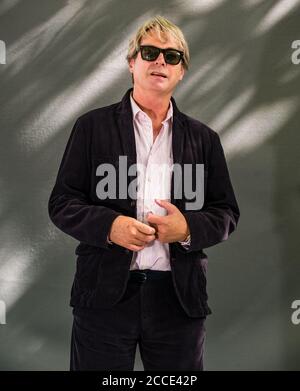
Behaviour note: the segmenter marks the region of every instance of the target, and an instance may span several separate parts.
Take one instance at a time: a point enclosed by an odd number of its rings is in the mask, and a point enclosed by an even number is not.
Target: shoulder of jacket
[[[77,119],[77,122],[84,123],[84,124],[93,122],[95,120],[99,120],[99,118],[107,116],[110,112],[114,112],[118,107],[120,103],[120,102],[98,108],[93,109],[80,115]]]
[[[211,128],[206,124],[197,119],[194,118],[184,113],[181,113],[188,126],[191,130],[195,132],[199,135],[203,137],[207,137],[212,140],[216,140],[219,136],[217,132]]]

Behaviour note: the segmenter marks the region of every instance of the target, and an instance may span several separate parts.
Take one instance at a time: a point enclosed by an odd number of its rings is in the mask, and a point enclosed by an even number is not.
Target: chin
[[[170,90],[169,86],[157,85],[156,85],[153,83],[146,89],[158,92],[169,92]]]

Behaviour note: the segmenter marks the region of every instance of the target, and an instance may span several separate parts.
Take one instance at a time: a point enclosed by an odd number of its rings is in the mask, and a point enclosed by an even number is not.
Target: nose
[[[155,61],[156,64],[159,64],[166,65],[163,53],[161,52]]]

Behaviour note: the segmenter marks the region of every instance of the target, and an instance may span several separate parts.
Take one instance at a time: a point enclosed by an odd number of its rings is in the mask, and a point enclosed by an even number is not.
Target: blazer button
[[[125,253],[128,254],[129,254],[130,250],[129,249],[125,249]]]
[[[130,204],[132,208],[133,207],[136,205],[136,201],[132,200]]]

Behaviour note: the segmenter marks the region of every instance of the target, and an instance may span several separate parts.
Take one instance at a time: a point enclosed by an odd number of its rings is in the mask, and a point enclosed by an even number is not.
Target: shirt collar
[[[143,112],[141,108],[139,107],[135,101],[132,96],[132,93],[130,93],[131,108],[132,108],[133,117],[134,121],[136,119],[136,115],[140,112],[146,114],[147,116],[147,114]],[[171,99],[170,100],[169,108],[165,119],[161,122],[164,124],[173,117],[173,107]]]

